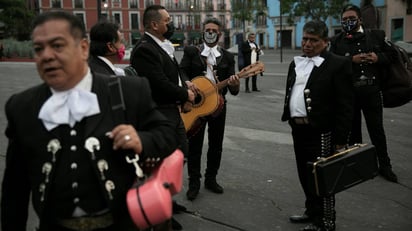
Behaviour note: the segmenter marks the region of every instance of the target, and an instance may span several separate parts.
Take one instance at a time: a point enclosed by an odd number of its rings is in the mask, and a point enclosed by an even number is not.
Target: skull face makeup
[[[206,44],[211,45],[217,43],[219,38],[219,34],[215,32],[211,31],[209,32],[204,32],[203,34],[203,38]]]

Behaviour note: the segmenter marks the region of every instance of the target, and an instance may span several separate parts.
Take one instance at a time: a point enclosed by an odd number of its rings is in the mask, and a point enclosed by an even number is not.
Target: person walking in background
[[[243,55],[244,62],[244,66],[242,68],[254,63],[259,60],[259,56],[264,54],[263,53],[263,52],[255,42],[256,36],[254,33],[248,33],[248,38],[242,45],[241,51]],[[261,91],[257,88],[257,75],[251,76],[252,80],[252,90],[257,92]],[[249,78],[245,78],[245,91],[246,93],[250,93],[249,82]]]
[[[288,121],[291,127],[295,154],[299,179],[305,195],[305,211],[303,215],[295,215],[290,217],[291,223],[312,223],[301,230],[308,231],[335,231],[335,196],[321,197],[311,192],[307,172],[307,162],[315,161],[320,157],[326,157],[347,146],[351,125],[353,106],[353,88],[351,78],[351,64],[349,60],[331,53],[327,51],[328,41],[328,30],[326,24],[320,21],[310,21],[305,24],[303,28],[302,46],[303,56],[295,56],[289,67],[287,78],[284,108],[281,120]]]
[[[331,39],[330,51],[351,60],[353,68],[353,72],[352,79],[355,90],[354,116],[350,140],[350,144],[362,143],[362,132],[361,119],[363,113],[370,139],[377,151],[378,162],[379,166],[379,174],[389,181],[394,182],[398,181],[396,174],[393,172],[387,149],[386,137],[383,125],[383,109],[382,96],[380,88],[380,82],[383,76],[384,68],[392,62],[396,57],[388,45],[385,41],[385,32],[381,30],[367,30],[362,27],[362,19],[359,7],[352,5],[348,5],[343,8],[341,16],[341,20],[343,31]]]
[[[90,50],[89,65],[93,72],[94,71],[100,73],[111,75],[125,76],[125,72],[122,68],[116,67],[113,65],[121,62],[125,54],[125,46],[122,41],[122,35],[119,29],[118,25],[110,22],[99,22],[92,27],[90,31]]]
[[[60,11],[49,11],[38,16],[33,21],[32,38],[35,64],[43,83],[10,97],[6,103],[5,110],[8,123],[5,133],[8,139],[8,143],[1,195],[1,219],[3,231],[26,231],[29,207],[30,195],[34,210],[39,219],[38,231],[61,231],[72,230],[127,231],[138,230],[129,216],[125,198],[127,191],[136,180],[135,167],[126,161],[125,156],[138,154],[142,163],[153,158],[162,159],[172,153],[177,147],[173,128],[168,120],[156,108],[151,96],[149,84],[145,78],[120,78],[127,112],[127,122],[118,124],[112,114],[108,84],[110,77],[106,75],[97,76],[91,72],[87,62],[89,51],[89,44],[83,24],[76,15]]]
[[[152,93],[152,95],[160,110],[167,118],[173,122],[175,128],[177,141],[186,158],[188,154],[188,142],[184,125],[179,112],[190,111],[195,98],[194,92],[189,88],[193,84],[181,75],[178,63],[174,55],[174,48],[172,44],[168,39],[173,35],[174,30],[173,23],[169,14],[163,6],[157,5],[151,5],[145,9],[143,17],[143,22],[145,29],[145,33],[141,40],[136,44],[132,52],[131,59],[131,65],[137,72],[139,76],[145,77],[149,80]],[[183,227],[174,220],[174,229],[180,230]],[[175,203],[174,206],[175,211],[186,209]]]
[[[189,46],[185,47],[183,57],[181,61],[180,66],[184,74],[190,79],[200,76],[204,76],[210,80],[214,85],[228,79],[228,85],[218,91],[222,100],[217,113],[201,118],[203,124],[195,134],[189,138],[188,172],[189,178],[189,188],[186,195],[189,200],[193,200],[197,197],[200,188],[201,168],[201,159],[204,137],[207,123],[208,131],[208,137],[207,166],[205,176],[205,188],[215,193],[223,194],[223,187],[218,184],[216,178],[221,162],[226,116],[226,102],[225,95],[229,92],[233,95],[238,95],[240,84],[239,77],[235,75],[235,61],[233,55],[218,45],[219,40],[222,35],[222,25],[220,21],[215,18],[207,18],[203,23],[203,39],[204,43],[198,47],[194,46]]]

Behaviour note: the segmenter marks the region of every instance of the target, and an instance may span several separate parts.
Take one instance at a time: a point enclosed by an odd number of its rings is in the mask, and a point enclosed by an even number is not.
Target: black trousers
[[[378,86],[374,85],[370,86],[363,86],[355,88],[355,94],[354,115],[351,134],[349,144],[362,143],[362,124],[361,126],[362,118],[362,112],[364,117],[370,139],[372,144],[376,147],[379,166],[390,166],[390,159],[388,155],[386,137],[383,125],[383,110],[382,95],[380,90]]]
[[[159,111],[160,111],[172,122],[174,127],[175,127],[177,136],[176,135],[177,142],[181,151],[182,151],[185,157],[187,157],[189,147],[186,132],[183,121],[181,118],[179,109],[178,109],[177,105],[159,105]]]
[[[309,188],[314,186],[309,184],[308,179],[307,162],[316,160],[317,157],[330,155],[333,151],[333,141],[330,133],[321,132],[309,125],[297,125],[292,122],[290,122],[292,129],[292,135],[294,144],[294,148],[298,174],[301,185],[305,195],[305,206],[306,210],[305,213],[314,218],[315,223],[323,225],[325,221],[334,223],[335,219],[334,196],[326,197],[328,198],[318,196]]]
[[[258,90],[257,85],[257,75],[253,75],[255,76],[249,77],[252,78],[252,90]],[[245,89],[248,90],[249,90],[249,79],[250,78],[246,78],[245,81]]]
[[[187,163],[189,179],[197,180],[201,178],[201,160],[204,138],[206,127],[207,124],[208,138],[207,165],[205,176],[207,178],[215,178],[218,173],[220,166],[222,154],[222,150],[224,134],[226,115],[226,103],[224,103],[221,112],[216,117],[212,116],[208,116],[201,119],[206,119],[204,127],[203,125],[196,134],[189,138],[189,150],[188,161]]]

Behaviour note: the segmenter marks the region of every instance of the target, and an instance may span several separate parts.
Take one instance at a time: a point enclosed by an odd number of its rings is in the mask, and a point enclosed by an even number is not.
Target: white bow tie
[[[294,59],[296,66],[301,65],[306,65],[311,62],[312,62],[318,67],[323,63],[324,59],[323,57],[317,56],[309,58],[310,57],[295,56]]]
[[[93,115],[100,113],[100,110],[96,94],[91,92],[80,89],[72,89],[72,90],[61,92],[55,92],[43,105],[39,113],[39,117],[43,122],[47,130],[51,130],[59,125],[63,124],[67,124],[73,127],[75,123],[81,121],[85,117]]]
[[[217,50],[217,46],[211,48],[207,46],[205,46],[204,49],[201,54],[202,56],[207,57],[212,54],[215,58],[220,56],[221,55],[219,51]]]

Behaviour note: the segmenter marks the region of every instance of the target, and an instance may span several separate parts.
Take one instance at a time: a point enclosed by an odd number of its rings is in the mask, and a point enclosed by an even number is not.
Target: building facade
[[[120,27],[127,44],[133,44],[140,38],[143,31],[143,28],[141,20],[145,7],[154,4],[160,4],[160,0],[38,0],[38,9],[39,13],[52,10],[63,10],[71,12],[79,17],[83,22],[87,30],[90,31],[90,28],[100,20],[109,20],[119,24]]]

